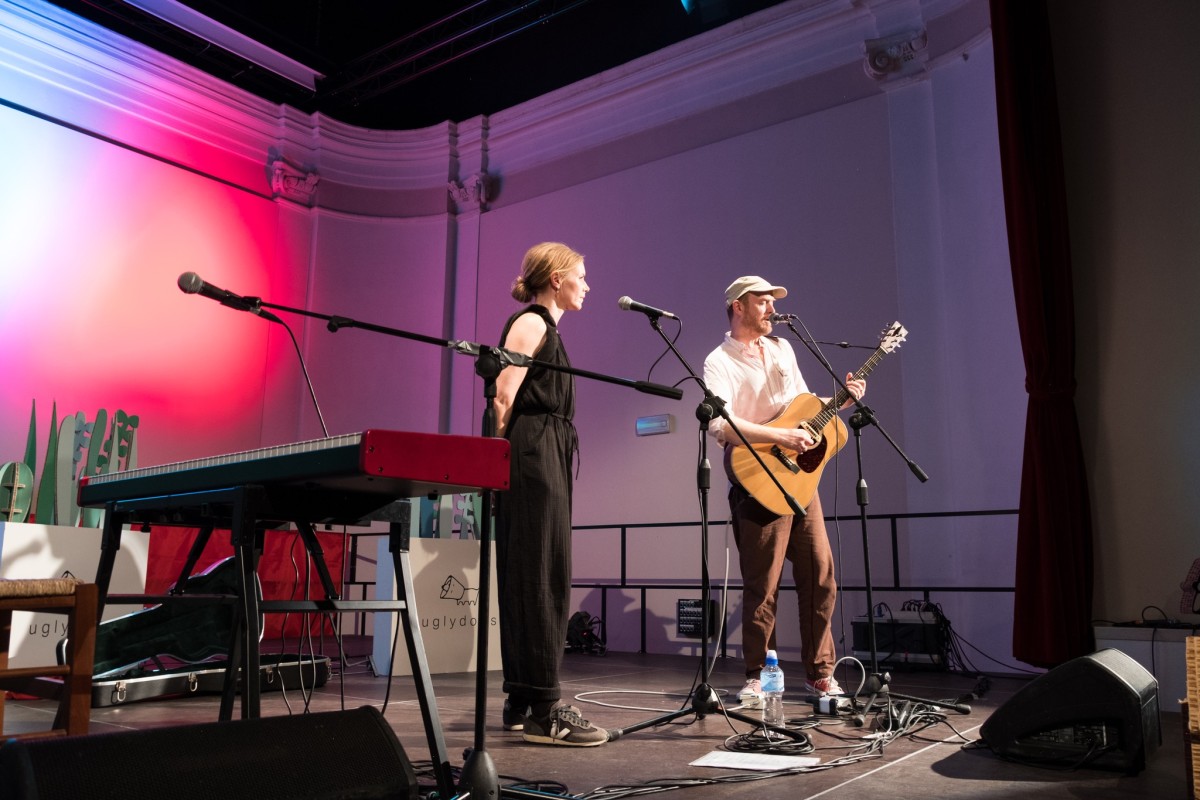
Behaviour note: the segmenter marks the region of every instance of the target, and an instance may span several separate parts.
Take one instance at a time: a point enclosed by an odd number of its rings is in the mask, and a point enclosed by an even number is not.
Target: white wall
[[[1024,409],[1023,367],[1017,343],[1000,187],[990,42],[975,41],[968,56],[944,59],[927,79],[812,113],[797,105],[796,116],[490,210],[483,217],[479,291],[480,336],[498,329],[517,304],[507,294],[525,246],[545,238],[562,239],[586,254],[592,292],[583,313],[566,315],[560,327],[575,366],[609,375],[675,385],[687,372],[670,352],[648,373],[666,347],[644,318],[615,307],[621,294],[670,310],[685,321],[677,345],[695,371],[726,329],[722,290],[738,274],[759,273],[793,290],[779,308],[798,313],[818,339],[874,344],[881,328],[899,318],[910,330],[909,342],[872,375],[869,399],[890,434],[932,480],[921,484],[883,438],[869,430],[864,435],[864,474],[870,486],[870,514],[1016,508]],[[695,484],[698,388],[686,381],[684,401],[673,402],[597,381],[578,381],[581,468],[576,497],[577,524],[697,521],[700,517]],[[1015,517],[990,517],[902,524],[901,583],[940,586],[1006,586],[1012,583]],[[665,526],[630,533],[629,581],[697,583],[701,569],[698,530]],[[966,637],[1000,659],[1010,659],[1011,596],[934,594]],[[602,581],[616,572],[618,537],[612,530],[576,536],[578,580]],[[831,465],[821,486],[827,514],[854,515],[857,473],[851,447]],[[833,530],[845,585],[865,583],[859,525],[853,522]],[[687,647],[673,640],[677,589],[651,595],[651,649]],[[887,531],[882,523],[871,523],[873,585],[891,581]],[[674,414],[673,434],[639,439],[633,432],[637,416]],[[726,519],[725,485],[717,453],[710,452],[715,474],[708,507],[714,520]],[[634,597],[609,632],[625,646],[636,642]],[[858,367],[870,351],[824,348],[840,373]],[[724,571],[725,530],[715,525],[709,544],[715,579]],[[820,365],[799,346],[801,365],[816,390],[823,391]],[[861,592],[842,602],[849,615],[866,611]],[[892,592],[876,597],[897,609],[912,593]],[[592,591],[579,598],[596,614],[600,600]],[[793,629],[783,636],[789,651],[799,640]]]
[[[317,242],[310,294],[311,309],[387,328],[445,339],[448,297],[446,250],[448,222],[446,216],[405,219],[365,218],[334,213],[321,213],[317,222]],[[443,361],[449,357],[443,349],[420,341],[349,327],[330,334],[323,321],[309,322],[308,337],[312,375],[331,432],[340,433],[380,427],[403,430],[434,431],[441,429]]]
[[[675,384],[687,373],[669,352],[648,372],[666,348],[642,316],[617,309],[620,295],[670,309],[685,321],[676,344],[695,371],[725,331],[722,290],[736,276],[754,272],[787,284],[793,293],[781,308],[798,314],[817,339],[874,346],[881,328],[898,319],[910,330],[909,341],[875,370],[868,398],[889,434],[932,478],[920,484],[882,436],[869,429],[863,436],[864,474],[871,488],[869,513],[969,511],[1015,506],[1025,392],[1011,302],[999,188],[986,1],[856,6],[785,4],[490,118],[414,132],[362,132],[287,109],[263,108],[231,89],[207,85],[206,102],[223,95],[227,116],[218,127],[206,110],[168,93],[176,115],[210,127],[198,140],[236,158],[212,157],[177,132],[134,127],[119,142],[174,162],[133,165],[133,177],[157,169],[192,169],[192,180],[244,187],[274,207],[272,281],[225,288],[283,298],[311,309],[433,336],[494,342],[515,304],[508,292],[525,248],[537,241],[560,238],[586,254],[593,291],[584,312],[563,319],[562,333],[576,367],[625,379]],[[578,422],[582,446],[576,521],[581,524],[696,522],[697,387],[686,381],[680,403],[580,378]],[[458,355],[353,329],[330,335],[319,321],[295,324],[331,432],[386,427],[463,432],[478,430],[480,386]],[[1011,584],[1012,518],[984,522],[914,523],[902,529],[902,582],[941,586]],[[223,343],[231,354],[261,349],[271,373],[243,404],[265,442],[320,435],[311,403],[288,348],[273,328],[269,343]],[[696,582],[700,548],[695,528],[660,528],[631,537],[631,580]],[[862,70],[863,42],[912,24],[929,27],[928,62],[909,79],[878,82]],[[1011,621],[991,594],[956,599],[935,593],[965,637],[1007,660]],[[274,152],[321,177],[312,211],[276,195],[247,163],[256,155],[265,163]],[[853,446],[829,468],[821,488],[827,513],[855,515]],[[576,559],[581,579],[615,580],[612,534],[579,534]],[[858,526],[855,521],[833,529],[845,585],[864,582]],[[476,204],[447,202],[446,177],[466,183],[466,166],[488,170],[496,191]],[[651,649],[673,650],[675,590],[655,594]],[[668,436],[634,438],[637,416],[672,413],[676,429]],[[860,366],[871,350],[823,347],[840,374]],[[714,470],[709,510],[716,521],[727,514],[718,454],[710,452]],[[878,584],[888,532],[872,523],[872,555]],[[25,419],[3,425],[5,448],[20,455]],[[828,391],[817,362],[798,347],[812,389]],[[717,574],[724,559],[724,531],[716,525],[710,543]],[[841,605],[848,615],[866,610],[863,599],[851,593]],[[787,656],[799,642],[794,628],[780,632]],[[33,90],[12,116],[43,102]],[[130,70],[149,57],[129,47]],[[23,79],[53,83],[35,68]],[[70,103],[54,106],[73,125]],[[95,211],[123,220],[117,206]]]

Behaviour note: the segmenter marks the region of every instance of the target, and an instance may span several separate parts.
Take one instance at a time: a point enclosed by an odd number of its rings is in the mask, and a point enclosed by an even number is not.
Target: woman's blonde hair
[[[561,275],[567,273],[578,263],[583,260],[583,256],[564,244],[556,242],[543,242],[532,247],[527,251],[523,259],[521,273],[513,283],[511,293],[514,299],[520,302],[527,303],[531,301],[552,282],[552,277],[557,274]]]

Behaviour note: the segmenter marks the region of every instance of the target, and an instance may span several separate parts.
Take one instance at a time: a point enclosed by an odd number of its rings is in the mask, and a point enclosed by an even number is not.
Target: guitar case
[[[227,661],[212,661],[204,664],[162,669],[134,669],[115,676],[93,679],[92,708],[110,707],[145,700],[204,694],[218,694],[223,692]],[[324,686],[329,677],[330,659],[325,656],[297,658],[295,654],[264,654],[260,656],[260,692],[279,691],[305,692]],[[241,692],[242,680],[240,675],[237,689]]]
[[[232,640],[234,606],[216,599],[237,595],[239,578],[235,559],[230,557],[187,579],[182,590],[171,594],[213,597],[213,602],[168,602],[101,622],[97,630],[94,661],[92,707],[100,708],[149,699],[223,691],[230,644]],[[260,656],[260,691],[307,690],[323,686],[329,677],[330,658],[266,653]],[[238,676],[239,691],[244,678]]]

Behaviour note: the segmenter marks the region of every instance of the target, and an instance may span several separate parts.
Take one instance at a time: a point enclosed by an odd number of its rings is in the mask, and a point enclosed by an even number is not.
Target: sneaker
[[[528,708],[517,710],[511,704],[510,700],[506,699],[504,703],[502,715],[503,723],[503,729],[506,731],[519,731],[523,730]]]
[[[744,708],[761,708],[763,704],[763,694],[761,688],[761,681],[757,678],[752,678],[747,680],[746,684],[739,692],[737,696],[740,703]]]
[[[806,682],[805,688],[807,693],[819,696],[843,696],[844,692],[836,680],[833,676],[828,676],[814,681],[810,680]]]
[[[540,719],[531,715],[524,719],[523,739],[528,742],[546,744],[585,747],[604,745],[608,740],[608,731],[593,725],[582,717],[579,708],[570,705],[560,704],[554,707],[545,718]]]

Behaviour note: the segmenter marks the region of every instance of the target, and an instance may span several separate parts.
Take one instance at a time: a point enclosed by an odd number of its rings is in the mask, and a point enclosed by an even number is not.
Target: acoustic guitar
[[[764,424],[778,428],[804,428],[814,440],[814,446],[803,453],[774,444],[762,443],[753,445],[770,472],[803,509],[807,507],[815,494],[825,464],[835,456],[847,440],[846,427],[836,413],[850,396],[844,389],[840,390],[825,404],[813,394],[799,394],[778,416]],[[730,479],[736,481],[764,507],[780,516],[794,513],[786,499],[746,445],[736,444],[725,448],[725,467]],[[867,360],[853,375],[856,379],[865,378],[886,355],[897,349],[907,336],[907,331],[899,322],[895,322],[882,332],[880,345]]]

